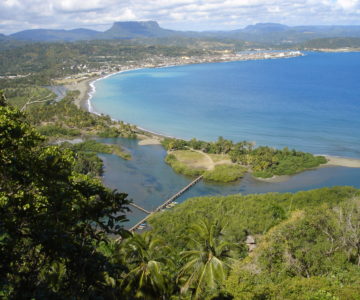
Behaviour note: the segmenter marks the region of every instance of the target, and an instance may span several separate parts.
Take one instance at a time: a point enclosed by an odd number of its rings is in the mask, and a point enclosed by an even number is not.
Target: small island
[[[216,142],[207,142],[194,139],[187,141],[179,139],[169,138],[163,139],[162,144],[168,153],[164,160],[177,172],[189,176],[196,176],[203,175],[205,180],[216,182],[226,183],[235,181],[243,177],[245,173],[250,172],[254,178],[267,179],[285,175],[293,175],[306,170],[318,167],[329,162],[324,156],[316,156],[312,154],[294,150],[291,150],[286,147],[283,149],[277,149],[266,146],[255,147],[254,143],[245,141],[235,143],[220,137]]]

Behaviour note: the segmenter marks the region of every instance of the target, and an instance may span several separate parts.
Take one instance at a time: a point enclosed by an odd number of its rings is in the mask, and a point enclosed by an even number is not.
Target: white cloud
[[[359,1],[357,0],[337,0],[337,2],[338,6],[339,6],[345,10],[350,10],[355,8],[359,6]]]
[[[74,12],[78,11],[95,10],[106,7],[105,6],[107,1],[95,0],[78,1],[74,0],[56,0],[58,1],[53,1],[53,5],[55,9],[62,11],[66,11],[70,12],[74,11]]]
[[[360,24],[360,0],[52,0],[51,0],[0,0],[0,32],[8,33],[29,28],[67,28],[85,27],[103,30],[110,27],[112,22],[128,20],[156,20],[164,27],[187,30],[234,29],[258,22],[280,22],[291,25],[322,24]]]

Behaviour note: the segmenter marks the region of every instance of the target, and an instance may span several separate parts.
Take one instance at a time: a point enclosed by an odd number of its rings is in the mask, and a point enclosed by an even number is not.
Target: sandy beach
[[[154,136],[150,136],[139,134],[137,136],[139,140],[138,144],[142,146],[149,145],[160,145],[161,143],[161,137],[153,135]]]
[[[331,156],[325,155],[325,156],[328,161],[328,163],[323,166],[339,166],[353,168],[360,168],[360,159],[348,158],[343,157]]]
[[[290,179],[292,177],[288,175],[284,175],[278,176],[274,175],[273,177],[267,178],[261,178],[252,176],[254,179],[259,181],[271,183],[277,183],[284,182]]]
[[[89,78],[91,79],[86,79],[69,84],[64,85],[67,90],[73,91],[77,90],[81,93],[80,94],[76,100],[75,98],[75,104],[80,108],[85,109],[83,110],[88,110],[88,106],[87,103],[89,96],[90,91],[91,93],[91,88],[90,83],[97,79],[98,78]]]

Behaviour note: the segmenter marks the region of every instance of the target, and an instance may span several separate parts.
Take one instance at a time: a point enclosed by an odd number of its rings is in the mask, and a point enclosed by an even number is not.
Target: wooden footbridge
[[[128,204],[146,213],[146,214],[150,214],[153,213],[141,207],[134,203],[132,203]]]
[[[183,194],[196,184],[201,180],[202,180],[203,176],[201,175],[194,180],[178,192],[168,199],[162,204],[155,209],[155,210],[151,212],[133,203],[129,204],[136,208],[148,214],[148,215],[128,230],[132,232],[133,232],[142,224],[153,214],[161,210],[174,201]]]

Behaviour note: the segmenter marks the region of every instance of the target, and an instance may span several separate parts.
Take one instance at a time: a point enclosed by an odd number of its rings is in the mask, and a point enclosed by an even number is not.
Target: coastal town
[[[295,50],[289,50],[277,51],[256,49],[251,51],[235,52],[228,50],[219,51],[215,54],[196,56],[188,56],[170,57],[162,55],[156,55],[144,58],[139,61],[130,60],[125,64],[117,64],[109,63],[106,57],[100,57],[105,60],[101,62],[101,68],[91,68],[86,65],[74,65],[70,68],[79,70],[78,74],[71,75],[64,78],[54,79],[54,85],[72,83],[75,81],[80,81],[89,78],[104,76],[113,73],[143,68],[158,68],[178,65],[197,64],[205,63],[228,62],[252,60],[275,59],[299,57],[304,55],[301,51]]]
[[[91,82],[96,80],[113,74],[137,69],[148,68],[158,68],[181,65],[198,64],[209,63],[242,61],[254,60],[281,59],[298,57],[304,55],[301,51],[287,50],[277,51],[269,50],[255,49],[250,51],[236,52],[235,53],[229,50],[218,51],[214,54],[194,56],[180,56],[172,57],[161,55],[154,55],[137,61],[131,60],[124,64],[109,63],[103,56],[104,61],[100,62],[101,67],[91,68],[86,65],[73,65],[72,68],[79,71],[75,74],[61,78],[52,79],[52,86],[61,86],[68,90],[73,91],[78,90],[80,93],[75,103],[79,107],[88,110],[88,101],[89,95],[92,91]],[[57,94],[57,90],[52,87],[51,90]],[[64,91],[60,89],[61,93]]]

